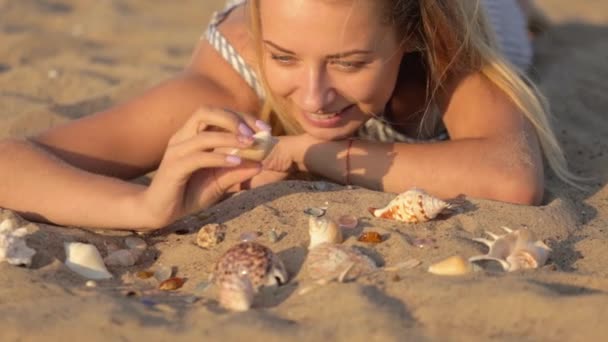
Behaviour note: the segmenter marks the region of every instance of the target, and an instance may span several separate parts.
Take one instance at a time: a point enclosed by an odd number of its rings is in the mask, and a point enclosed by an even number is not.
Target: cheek
[[[267,82],[270,89],[275,95],[284,97],[290,94],[294,90],[296,86],[296,82],[294,80],[294,72],[288,68],[285,68],[273,65],[272,61],[267,63],[265,69],[265,77]]]
[[[357,102],[360,108],[364,111],[370,111],[374,113],[379,113],[383,111],[386,104],[389,100],[393,92],[398,73],[398,69],[388,68],[380,70],[371,71],[352,78],[343,82],[343,86],[340,92],[347,98],[352,101]]]

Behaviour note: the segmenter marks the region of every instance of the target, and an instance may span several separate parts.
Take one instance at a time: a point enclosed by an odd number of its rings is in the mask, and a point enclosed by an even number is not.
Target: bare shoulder
[[[254,90],[247,84],[243,78],[220,54],[207,40],[201,38],[194,52],[192,59],[187,68],[187,70],[204,75],[222,87],[225,91],[234,97],[236,109],[249,112],[254,114],[259,108],[260,102]],[[244,6],[238,6],[230,12],[228,16],[221,22],[218,28],[220,32],[247,64],[251,66],[255,65],[256,56],[252,37],[247,22],[247,14]]]

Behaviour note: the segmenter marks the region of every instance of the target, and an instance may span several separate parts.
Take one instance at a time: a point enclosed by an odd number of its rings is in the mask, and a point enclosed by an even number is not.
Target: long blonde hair
[[[534,126],[543,152],[549,166],[559,178],[569,184],[579,187],[582,179],[569,171],[564,154],[551,127],[547,102],[538,89],[530,79],[507,61],[499,52],[494,34],[488,22],[480,0],[367,0],[377,2],[384,16],[384,22],[396,28],[401,37],[408,37],[408,43],[423,55],[427,76],[427,108],[431,107],[435,94],[442,91],[446,80],[456,76],[472,72],[479,72],[491,82],[508,97]],[[301,134],[302,129],[292,116],[287,113],[280,100],[274,97],[265,79],[259,6],[259,0],[248,0],[250,24],[255,43],[258,63],[257,68],[266,96],[261,113],[261,118],[272,124],[274,134]],[[424,127],[424,122],[427,117],[426,112],[419,127]]]

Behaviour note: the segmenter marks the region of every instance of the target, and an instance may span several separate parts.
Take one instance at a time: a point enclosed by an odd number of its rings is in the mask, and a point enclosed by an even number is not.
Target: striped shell
[[[428,194],[423,190],[415,188],[400,194],[395,198],[384,208],[369,208],[370,213],[376,217],[390,219],[403,222],[412,223],[416,223],[429,221],[433,219],[443,211],[452,207],[450,204],[440,199],[434,197]]]
[[[549,256],[551,249],[541,241],[536,239],[533,233],[527,228],[516,230],[512,230],[506,227],[502,227],[508,234],[500,235],[496,235],[490,232],[485,232],[493,239],[474,238],[473,240],[484,244],[490,248],[487,254],[472,257],[468,260],[472,262],[487,260],[498,261],[505,271],[513,271],[521,269],[528,269],[537,268],[545,264]]]
[[[362,275],[375,271],[377,267],[374,261],[356,249],[348,246],[329,243],[323,243],[310,250],[305,262],[305,268],[309,276],[315,280],[324,280],[328,281],[336,279],[343,281],[354,279]]]
[[[221,305],[229,309],[235,304],[231,302],[240,302],[239,298],[244,299],[251,297],[263,286],[281,285],[287,282],[288,276],[282,261],[273,253],[271,249],[256,242],[242,242],[228,249],[216,264],[212,280],[218,287],[220,295],[219,297]]]

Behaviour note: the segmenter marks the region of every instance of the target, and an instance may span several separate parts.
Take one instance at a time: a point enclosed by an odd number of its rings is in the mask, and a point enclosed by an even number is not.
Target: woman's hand
[[[261,172],[261,164],[243,160],[238,157],[213,151],[217,148],[245,148],[252,145],[254,129],[259,130],[266,125],[247,115],[239,115],[225,110],[205,108],[198,110],[170,140],[162,160],[151,184],[141,195],[140,204],[149,217],[149,226],[159,228],[167,225],[179,218],[207,207],[219,200],[231,186],[244,182]]]

